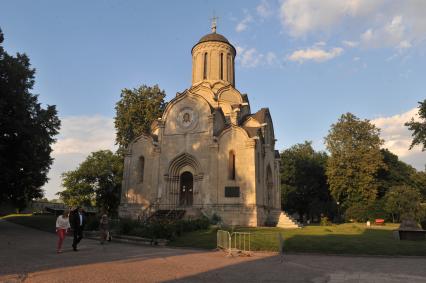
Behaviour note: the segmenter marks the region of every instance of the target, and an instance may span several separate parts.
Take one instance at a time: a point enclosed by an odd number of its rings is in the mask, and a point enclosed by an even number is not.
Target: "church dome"
[[[215,41],[227,43],[229,44],[229,42],[223,35],[216,33],[211,33],[202,37],[198,42],[199,43],[211,41]]]
[[[213,18],[212,27],[212,33],[203,36],[193,47],[191,51],[192,57],[192,83],[193,85],[202,81],[221,81],[229,83],[235,87],[234,72],[234,61],[236,54],[236,49],[223,35],[216,33],[216,18]]]

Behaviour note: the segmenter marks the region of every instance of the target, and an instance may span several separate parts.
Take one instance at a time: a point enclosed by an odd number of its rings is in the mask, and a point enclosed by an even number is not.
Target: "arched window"
[[[260,152],[257,152],[257,175],[258,183],[260,180],[260,169],[261,171],[260,167],[261,165],[260,161],[261,163],[260,156]]]
[[[204,53],[204,57],[203,68],[203,79],[207,79],[207,53]]]
[[[140,171],[140,182],[142,183],[144,180],[144,169],[145,161],[144,156],[140,156],[139,161],[140,169],[139,173]]]
[[[236,175],[235,160],[235,155],[234,151],[231,150],[229,153],[228,166],[228,178],[231,180],[235,180]]]
[[[231,81],[232,76],[231,72],[232,70],[231,63],[231,57],[229,53],[227,55],[227,79],[230,83]]]
[[[220,66],[220,80],[223,80],[223,53],[221,53],[220,56],[220,62],[219,60]]]

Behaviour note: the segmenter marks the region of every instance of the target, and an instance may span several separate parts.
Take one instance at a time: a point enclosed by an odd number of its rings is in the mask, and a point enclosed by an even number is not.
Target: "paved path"
[[[426,282],[426,258],[415,258],[401,257],[395,258],[373,257],[324,256],[316,255],[287,255],[281,257],[271,253],[259,253],[251,257],[240,257],[228,258],[221,252],[141,246],[127,244],[113,243],[103,246],[93,240],[83,239],[78,252],[72,252],[70,237],[65,242],[66,251],[62,254],[55,254],[56,235],[28,228],[3,221],[0,225],[0,282],[235,282],[385,282]]]

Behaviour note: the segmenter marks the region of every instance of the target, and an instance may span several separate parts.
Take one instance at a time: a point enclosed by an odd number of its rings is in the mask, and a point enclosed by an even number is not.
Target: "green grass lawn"
[[[399,224],[387,224],[383,226],[374,226],[369,229],[363,224],[347,224],[328,226],[317,226],[313,225],[307,226],[301,229],[285,229],[261,227],[255,228],[236,228],[235,231],[247,232],[251,232],[251,250],[258,251],[278,251],[278,232],[285,238],[284,249],[285,252],[333,254],[388,255],[409,255],[426,256],[426,241],[398,241],[393,238],[392,231],[398,228]],[[216,248],[216,239],[217,227],[212,227],[207,230],[201,230],[183,234],[182,236],[170,242],[170,246],[212,249]],[[3,218],[9,221],[41,230],[49,232],[55,232],[56,215],[11,215]]]
[[[278,251],[278,232],[285,238],[284,251],[291,252],[333,254],[353,254],[376,255],[409,255],[426,256],[426,241],[398,241],[393,238],[392,230],[398,228],[399,224],[388,224],[384,226],[374,226],[369,229],[363,224],[347,224],[328,226],[307,226],[301,229],[285,229],[260,227],[258,228],[238,228],[234,231],[242,231],[251,233],[251,250],[257,250]],[[208,230],[198,231],[187,233],[171,242],[170,245],[175,246],[182,246],[204,248],[212,249],[216,247],[216,234],[217,228],[212,228]]]

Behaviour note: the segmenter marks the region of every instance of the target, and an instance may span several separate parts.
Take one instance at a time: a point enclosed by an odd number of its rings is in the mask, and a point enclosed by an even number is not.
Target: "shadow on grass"
[[[237,231],[251,232],[251,251],[279,251],[278,233],[284,237],[284,252],[297,253],[345,254],[362,255],[390,255],[413,256],[426,256],[426,241],[401,241],[394,239],[392,229],[396,228],[395,224],[390,226],[367,229],[360,224],[343,224],[329,227],[311,226],[301,229],[286,230],[274,228],[239,228]],[[217,228],[208,230],[200,231],[185,234],[171,242],[170,245],[203,248],[215,248]]]
[[[426,241],[401,241],[394,239],[392,231],[388,230],[365,229],[361,234],[346,235],[342,234],[314,235],[293,235],[286,240],[284,246],[284,251],[295,252],[319,253],[328,254],[343,254],[366,255],[392,255],[415,256],[426,256]]]

